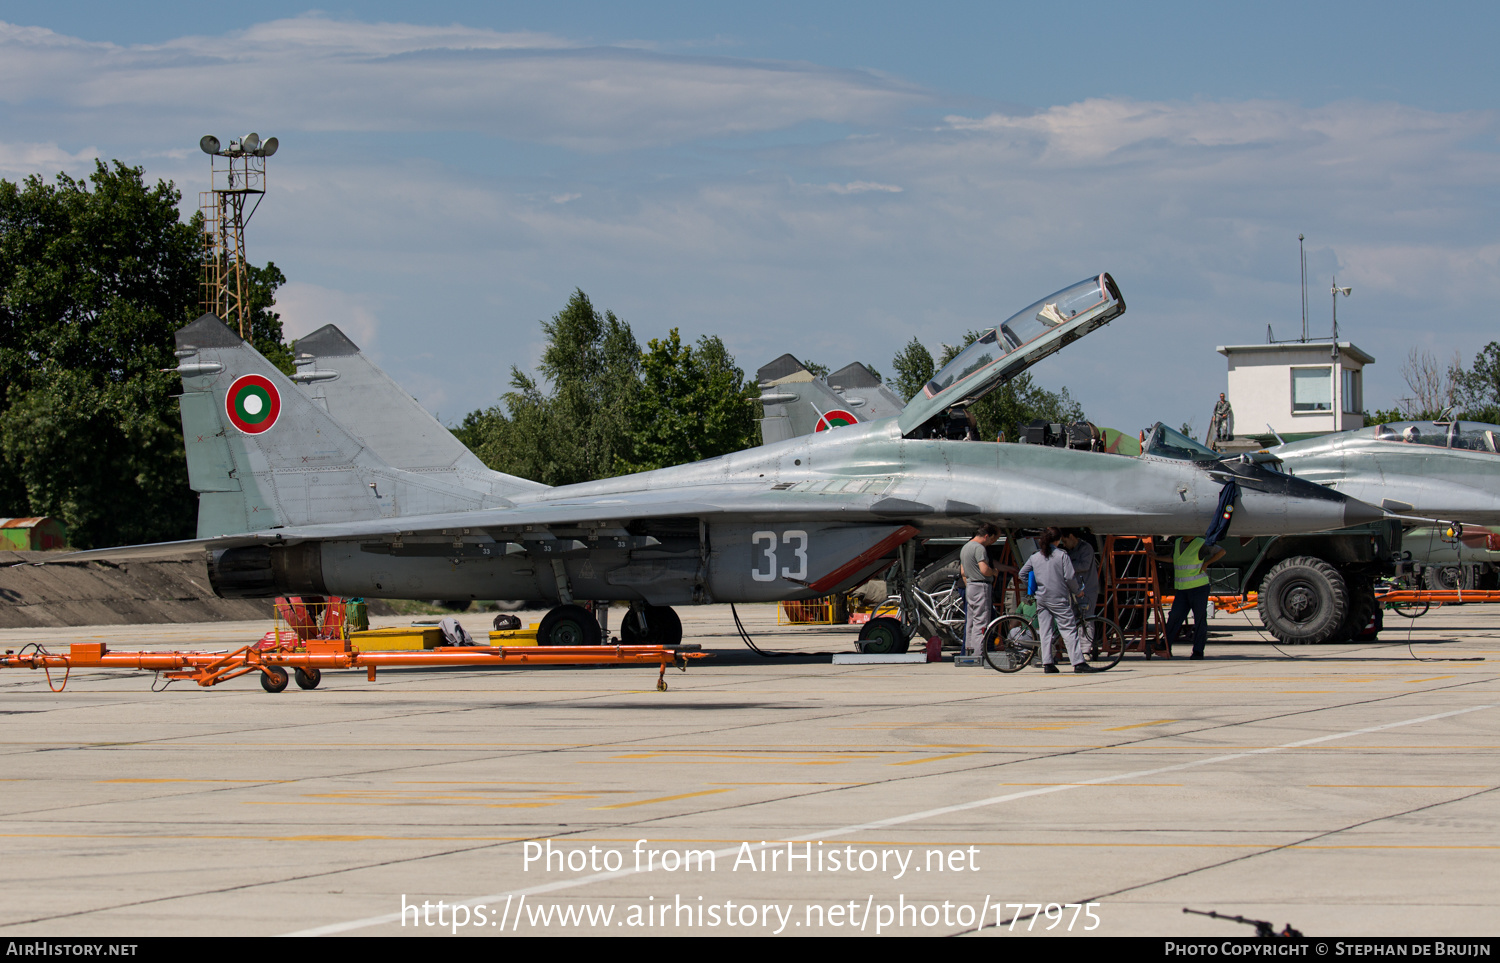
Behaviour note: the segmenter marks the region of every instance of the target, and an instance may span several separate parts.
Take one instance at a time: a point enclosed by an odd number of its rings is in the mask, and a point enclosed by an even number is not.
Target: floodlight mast
[[[250,341],[253,332],[248,303],[248,262],[245,256],[245,225],[253,215],[265,193],[265,159],[276,152],[279,142],[273,136],[262,142],[258,134],[250,133],[222,148],[218,138],[206,134],[200,141],[200,149],[211,158],[211,190],[200,192],[205,247],[203,265],[203,309],[236,326],[241,337]],[[256,200],[249,213],[245,213],[246,199],[255,194]]]

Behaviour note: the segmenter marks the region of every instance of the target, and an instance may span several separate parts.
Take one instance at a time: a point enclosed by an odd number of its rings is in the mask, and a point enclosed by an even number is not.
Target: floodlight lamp
[[[1334,289],[1339,293],[1345,296],[1351,296],[1352,292],[1352,287],[1338,287]]]
[[[214,135],[205,135],[200,140],[200,149],[205,153],[211,155],[215,155],[219,153],[220,149],[220,142]]]
[[[253,132],[241,138],[241,143],[243,150],[249,153],[254,153],[260,146],[261,142],[258,133]]]
[[[258,152],[260,156],[267,157],[271,156],[277,151],[279,144],[277,138],[273,136],[268,138],[263,142]]]

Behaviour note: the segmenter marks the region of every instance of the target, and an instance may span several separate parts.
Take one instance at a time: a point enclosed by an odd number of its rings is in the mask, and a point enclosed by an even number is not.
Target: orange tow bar
[[[429,650],[361,652],[342,640],[309,640],[300,646],[263,650],[250,645],[230,652],[164,651],[110,651],[104,643],[74,643],[67,654],[50,653],[37,644],[0,657],[0,668],[42,668],[54,693],[64,690],[72,669],[109,668],[154,671],[170,681],[190,680],[206,688],[251,672],[260,672],[263,689],[280,693],[289,683],[288,669],[295,672],[299,688],[316,688],[324,669],[364,669],[372,682],[378,668],[429,668],[444,667],[511,668],[558,665],[659,664],[657,690],[666,691],[665,671],[670,665],[686,672],[687,660],[708,657],[703,653],[680,652],[660,646],[494,647],[442,647]],[[54,684],[51,671],[63,671],[61,684]]]

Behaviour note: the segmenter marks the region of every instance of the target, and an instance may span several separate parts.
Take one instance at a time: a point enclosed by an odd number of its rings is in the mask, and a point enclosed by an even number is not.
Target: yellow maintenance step
[[[432,649],[441,646],[443,642],[440,629],[435,626],[398,626],[350,633],[351,645],[362,651],[387,651]],[[488,644],[494,646],[533,646],[537,644],[538,623],[532,623],[528,628],[505,631],[492,631],[488,633]]]

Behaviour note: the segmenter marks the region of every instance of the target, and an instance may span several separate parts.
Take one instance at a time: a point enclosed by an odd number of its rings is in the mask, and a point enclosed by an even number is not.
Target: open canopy
[[[1001,324],[986,331],[948,363],[906,407],[898,421],[903,434],[910,434],[936,415],[956,405],[966,405],[986,395],[1037,362],[1123,313],[1126,306],[1113,279],[1105,272],[1072,285],[1030,305]]]

